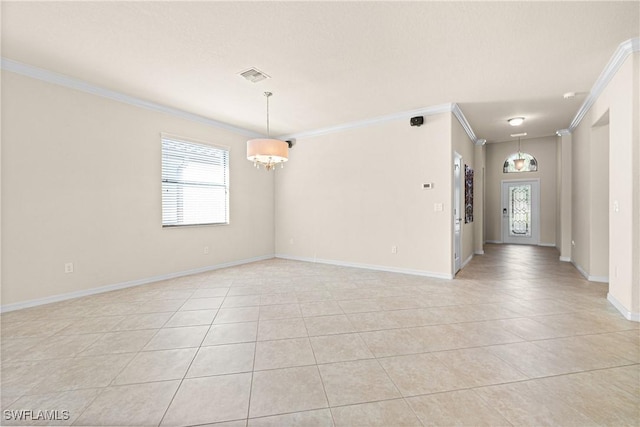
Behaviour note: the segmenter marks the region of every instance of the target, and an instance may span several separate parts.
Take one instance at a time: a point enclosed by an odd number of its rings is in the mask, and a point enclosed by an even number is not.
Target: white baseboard
[[[504,243],[500,240],[501,241],[495,240],[488,240],[486,241],[485,242],[485,243],[494,244],[501,244]]]
[[[589,278],[589,276],[587,272],[579,265],[574,261],[572,260],[570,261],[577,270],[582,274],[584,278],[588,280]]]
[[[485,251],[484,253],[484,250],[478,250],[474,252],[477,255],[484,255]]]
[[[102,293],[136,286],[155,282],[174,278],[196,274],[219,269],[250,263],[274,258],[274,255],[268,255],[235,261],[189,270],[172,273],[140,279],[89,289],[62,294],[15,303],[0,306],[0,313],[3,313],[36,306]]]
[[[570,261],[574,266],[583,276],[583,277],[589,281],[594,282],[605,283],[609,283],[609,278],[605,276],[592,276],[587,273],[583,268],[572,260]]]
[[[453,279],[453,275],[449,274],[431,272],[422,270],[400,268],[394,267],[359,263],[355,263],[336,260],[321,259],[308,257],[301,257],[282,254],[276,254],[275,257],[277,258],[300,261],[318,263],[339,266],[374,270],[422,276],[443,279]]]
[[[471,254],[462,264],[461,268],[463,268],[473,259],[474,255],[475,254]]]
[[[554,243],[539,243],[538,246],[547,247],[556,247],[556,244]]]
[[[565,262],[571,262],[571,258],[570,257],[566,257],[560,256],[559,259],[560,261]]]
[[[607,294],[607,299],[626,319],[631,321],[640,322],[640,313],[635,313],[628,310],[610,293]]]

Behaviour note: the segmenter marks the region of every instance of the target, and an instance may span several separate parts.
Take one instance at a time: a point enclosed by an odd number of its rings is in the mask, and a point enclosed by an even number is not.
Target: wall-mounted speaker
[[[420,126],[424,124],[424,117],[422,116],[415,116],[410,119],[410,125],[413,126]]]

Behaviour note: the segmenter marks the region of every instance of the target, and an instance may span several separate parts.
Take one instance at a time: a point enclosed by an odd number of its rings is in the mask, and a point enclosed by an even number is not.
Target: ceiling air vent
[[[269,76],[256,68],[251,68],[247,70],[240,73],[239,74],[247,80],[251,82],[256,83],[266,79],[270,78]]]

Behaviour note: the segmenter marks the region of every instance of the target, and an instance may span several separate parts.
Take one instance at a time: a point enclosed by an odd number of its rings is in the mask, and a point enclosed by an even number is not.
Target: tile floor
[[[187,425],[253,426],[308,426],[555,425],[637,425],[640,421],[640,324],[627,321],[606,301],[607,284],[587,283],[570,264],[558,262],[558,252],[551,248],[487,245],[485,255],[476,257],[453,281],[276,259],[3,314],[2,319],[2,424],[42,425],[45,421],[10,421],[11,411],[57,411],[58,425],[182,426]]]

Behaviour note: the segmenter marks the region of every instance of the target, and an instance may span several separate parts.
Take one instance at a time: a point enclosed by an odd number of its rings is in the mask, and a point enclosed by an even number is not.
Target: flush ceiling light
[[[517,126],[521,125],[524,121],[525,120],[524,117],[513,117],[515,118],[508,119],[508,123],[512,126]]]
[[[269,98],[273,94],[270,92],[263,92],[267,100],[267,138],[260,138],[247,141],[247,159],[253,162],[255,167],[259,169],[261,164],[267,171],[275,169],[276,165],[280,164],[282,168],[288,159],[288,150],[292,145],[288,142],[270,138],[269,119]]]

